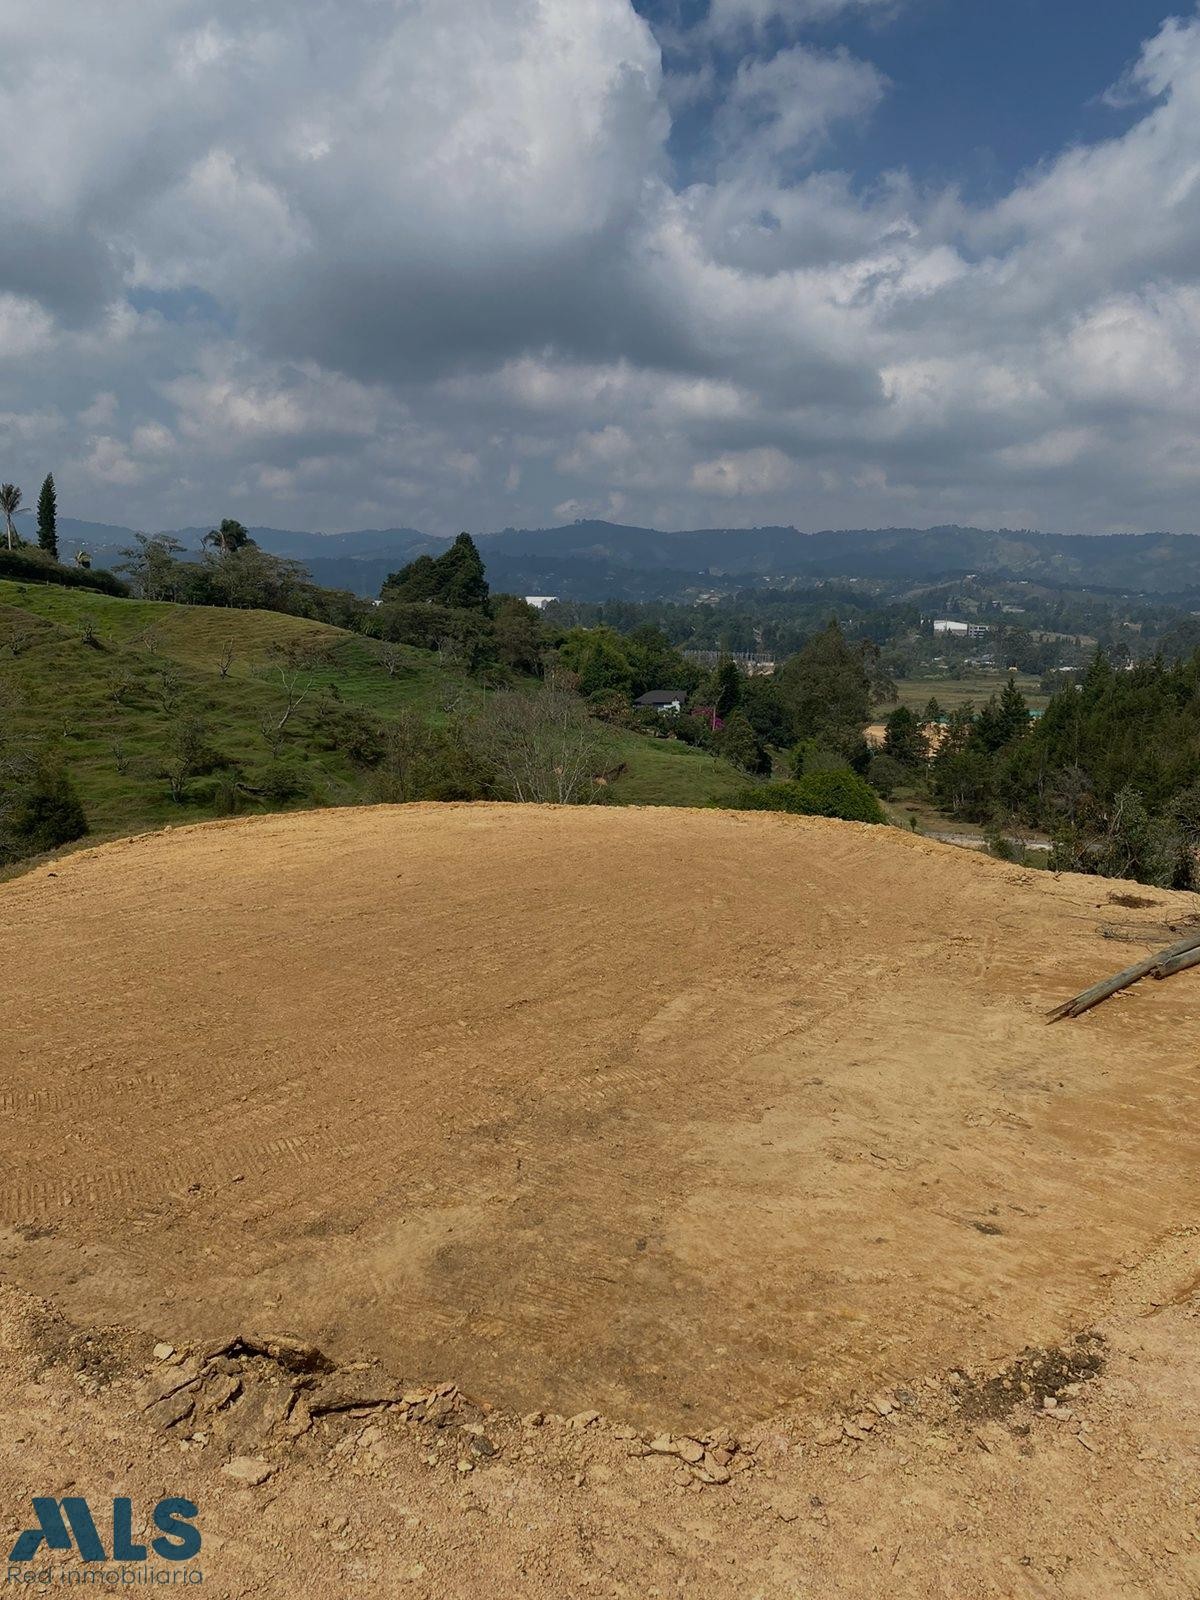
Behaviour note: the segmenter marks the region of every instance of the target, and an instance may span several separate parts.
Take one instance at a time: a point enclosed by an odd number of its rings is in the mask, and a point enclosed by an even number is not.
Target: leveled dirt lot
[[[471,806],[332,811],[168,832],[72,856],[1,887],[0,1272],[21,1291],[45,1297],[83,1329],[118,1323],[179,1346],[264,1326],[313,1341],[340,1363],[372,1358],[409,1383],[445,1380],[511,1412],[596,1410],[639,1429],[697,1435],[722,1427],[828,1458],[830,1413],[852,1418],[870,1394],[939,1395],[952,1368],[999,1372],[1027,1346],[1054,1347],[1110,1319],[1173,1303],[1184,1318],[1200,1277],[1197,1032],[1200,973],[1141,987],[1083,1020],[1047,1029],[1041,1013],[1064,996],[1159,945],[1197,908],[1186,896],[1138,890],[1132,909],[1111,900],[1128,886],[1013,869],[889,830],[750,814]],[[878,1592],[1021,1593],[1022,1567],[943,1591],[936,1538],[926,1576],[877,1574]],[[1176,1591],[1133,1534],[1133,1594]],[[1196,1500],[1172,1466],[1147,1524]],[[1195,1407],[1194,1347],[1169,1404]],[[836,1453],[864,1447],[871,1433],[851,1420]],[[763,1594],[808,1594],[765,1571]],[[817,1493],[795,1513],[826,1527]],[[613,1593],[653,1593],[628,1572]],[[1056,1384],[1098,1382],[1087,1363]],[[844,1573],[835,1593],[876,1592]]]

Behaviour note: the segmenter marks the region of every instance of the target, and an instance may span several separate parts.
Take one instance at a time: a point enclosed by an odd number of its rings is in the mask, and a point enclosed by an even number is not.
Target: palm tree
[[[9,551],[13,550],[16,535],[12,520],[13,516],[20,506],[22,497],[20,488],[10,483],[0,484],[0,512],[4,514],[7,536],[7,547]]]
[[[222,520],[219,529],[211,530],[204,536],[201,542],[203,546],[212,546],[222,556],[232,554],[254,543],[244,526],[236,520],[227,518]]]

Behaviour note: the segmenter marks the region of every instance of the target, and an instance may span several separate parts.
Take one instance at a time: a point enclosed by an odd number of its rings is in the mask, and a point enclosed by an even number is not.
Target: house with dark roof
[[[635,707],[665,713],[679,713],[682,709],[687,697],[685,690],[679,689],[652,690],[634,701]]]

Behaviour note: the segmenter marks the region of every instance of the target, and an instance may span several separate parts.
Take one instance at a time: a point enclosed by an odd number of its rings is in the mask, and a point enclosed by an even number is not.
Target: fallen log
[[[1196,948],[1159,963],[1153,970],[1152,976],[1157,979],[1164,979],[1195,966],[1200,966],[1200,948]]]
[[[1200,932],[1196,932],[1172,946],[1138,962],[1110,978],[1092,986],[1048,1013],[1047,1021],[1051,1023],[1068,1017],[1075,1018],[1148,975],[1165,978],[1200,963]]]

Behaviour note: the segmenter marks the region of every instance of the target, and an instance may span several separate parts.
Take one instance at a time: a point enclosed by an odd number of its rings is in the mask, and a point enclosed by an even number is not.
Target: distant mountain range
[[[476,536],[493,588],[507,592],[550,594],[587,600],[671,598],[753,584],[768,578],[811,580],[854,578],[920,583],[944,581],[972,573],[1059,586],[1169,596],[1185,601],[1200,598],[1200,536],[1161,534],[1095,536],[985,530],[962,527],[802,532],[790,527],[670,532],[592,521],[545,529],[508,529]],[[250,534],[267,551],[303,561],[317,583],[374,597],[388,573],[423,553],[438,554],[449,542],[406,527],[325,534],[257,527]],[[97,566],[114,567],[134,534],[129,528],[61,518],[59,526],[63,553],[87,547]],[[205,529],[169,530],[192,551],[198,551]]]

